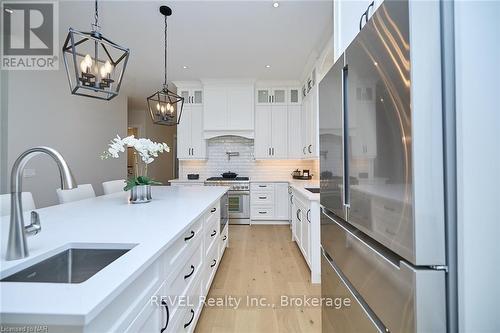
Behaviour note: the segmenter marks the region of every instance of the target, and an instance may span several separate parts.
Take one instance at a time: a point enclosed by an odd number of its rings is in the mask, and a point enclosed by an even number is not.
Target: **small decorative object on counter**
[[[199,174],[188,174],[187,176],[188,180],[198,180],[199,178]]]
[[[103,152],[100,159],[107,159],[111,157],[115,158],[119,157],[119,152],[125,152],[125,147],[134,149],[134,156],[135,172],[134,176],[127,179],[124,189],[126,191],[130,190],[130,203],[145,203],[151,201],[151,185],[161,185],[161,183],[147,176],[148,165],[153,162],[156,157],[161,153],[166,152],[170,152],[170,149],[166,143],[157,143],[145,138],[136,138],[132,135],[122,139],[118,136],[112,140],[107,151]],[[140,163],[138,159],[138,154],[142,158]]]
[[[300,177],[301,175],[301,171],[299,169],[295,169],[297,170],[292,171],[292,177]]]
[[[309,177],[310,176],[309,171],[309,170],[304,169],[302,175],[304,177]]]

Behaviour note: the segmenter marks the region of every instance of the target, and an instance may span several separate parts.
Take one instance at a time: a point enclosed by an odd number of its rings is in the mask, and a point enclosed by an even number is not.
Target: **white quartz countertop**
[[[145,204],[129,204],[127,200],[128,194],[123,192],[41,209],[37,210],[40,216],[42,230],[40,234],[27,238],[30,254],[28,258],[12,261],[5,261],[5,254],[8,236],[9,216],[1,217],[1,245],[2,245],[0,274],[2,278],[62,251],[72,244],[94,243],[104,248],[134,246],[132,249],[86,281],[79,284],[33,283],[0,282],[0,314],[2,323],[83,325],[89,322],[159,256],[181,232],[184,232],[189,224],[198,218],[227,191],[227,187],[162,187],[152,188],[153,201]],[[30,217],[27,213],[25,220]]]

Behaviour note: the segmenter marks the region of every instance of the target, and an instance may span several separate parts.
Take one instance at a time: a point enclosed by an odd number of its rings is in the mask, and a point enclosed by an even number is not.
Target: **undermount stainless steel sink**
[[[306,188],[304,189],[312,193],[320,193],[320,188]]]
[[[74,284],[84,282],[130,250],[130,248],[126,249],[108,249],[70,248],[9,276],[3,278],[0,282],[14,282],[65,283]]]

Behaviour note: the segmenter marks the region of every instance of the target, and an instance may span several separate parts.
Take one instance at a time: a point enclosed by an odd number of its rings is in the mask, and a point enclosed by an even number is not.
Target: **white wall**
[[[224,136],[208,140],[208,145],[207,149],[208,159],[205,161],[180,161],[179,170],[179,179],[187,179],[187,174],[192,173],[196,173],[200,175],[200,179],[204,179],[214,176],[220,176],[221,173],[228,171],[236,172],[243,177],[257,178],[262,177],[272,179],[286,179],[291,178],[290,174],[294,169],[299,168],[300,170],[307,169],[314,175],[314,179],[319,179],[319,165],[318,161],[301,160],[272,160],[268,161],[262,160],[256,161],[254,158],[254,140],[236,136]],[[226,153],[227,151],[235,152],[239,152],[241,156],[232,157],[229,162]]]
[[[9,173],[14,162],[18,155],[28,148],[42,145],[52,147],[59,151],[67,161],[78,183],[92,183],[97,194],[102,194],[101,181],[126,178],[126,158],[101,161],[100,154],[105,150],[110,139],[117,135],[126,135],[127,121],[127,101],[123,93],[110,102],[71,95],[62,63],[59,71],[13,71],[9,73],[7,86],[2,86],[2,91],[7,93],[7,106],[6,110],[8,118],[7,153],[7,165]],[[25,178],[23,190],[33,192],[37,207],[52,205],[57,203],[56,188],[60,187],[58,171],[54,163],[48,157],[36,156],[25,168],[35,170],[36,175],[31,178]],[[2,182],[8,182],[2,171]]]
[[[456,90],[457,134],[458,249],[459,317],[460,332],[500,332],[500,179],[499,175],[500,169],[500,110],[498,97],[500,93],[500,69],[499,65],[500,53],[499,25],[500,1],[455,1]]]

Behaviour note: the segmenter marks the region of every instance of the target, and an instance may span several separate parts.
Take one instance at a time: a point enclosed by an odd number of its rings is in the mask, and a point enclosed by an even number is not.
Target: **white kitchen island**
[[[37,210],[40,216],[42,232],[27,239],[30,253],[29,257],[13,261],[5,261],[9,224],[9,217],[1,217],[1,229],[2,255],[0,277],[3,278],[54,255],[70,247],[83,248],[131,248],[126,253],[84,282],[76,284],[60,283],[0,282],[0,322],[2,326],[47,325],[50,332],[158,332],[166,326],[165,332],[188,332],[193,331],[202,308],[198,303],[184,306],[151,301],[152,297],[171,295],[184,296],[206,296],[228,240],[227,225],[220,231],[220,199],[228,190],[224,187],[153,187],[153,201],[145,204],[128,204],[127,193],[119,193],[41,209]],[[24,220],[30,221],[27,213]]]

